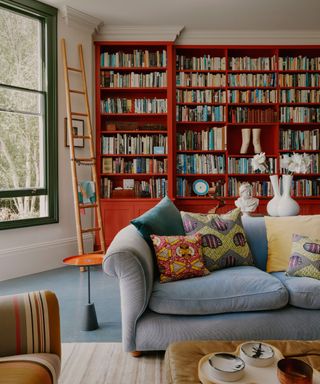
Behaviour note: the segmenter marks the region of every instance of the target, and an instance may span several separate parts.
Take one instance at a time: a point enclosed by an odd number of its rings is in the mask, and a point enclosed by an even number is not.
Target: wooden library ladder
[[[68,135],[70,146],[70,154],[75,213],[77,235],[78,251],[79,255],[85,255],[84,248],[83,234],[90,232],[99,234],[100,244],[100,249],[91,253],[104,255],[105,251],[105,246],[103,226],[101,215],[99,190],[97,181],[96,160],[95,156],[92,129],[88,96],[85,70],[83,58],[83,51],[81,43],[78,45],[79,63],[81,68],[70,67],[67,62],[66,39],[62,39],[61,43],[64,71],[64,75],[66,95]],[[80,166],[82,165],[91,167],[91,172],[94,185],[96,198],[95,203],[89,204],[79,203],[78,186],[77,165]],[[81,209],[94,209],[96,214],[95,218],[97,225],[90,228],[82,228],[81,217]],[[81,139],[89,141],[90,153],[90,157],[76,157],[74,139]],[[72,119],[76,116],[81,116],[85,118],[86,123],[83,135],[74,134],[72,127]],[[85,112],[73,111],[71,97],[72,93],[84,96]],[[69,72],[81,75],[82,89],[70,89]]]

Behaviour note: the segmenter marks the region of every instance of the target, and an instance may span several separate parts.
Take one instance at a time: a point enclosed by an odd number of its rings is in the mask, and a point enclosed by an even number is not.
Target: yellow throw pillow
[[[300,215],[302,216],[280,217],[265,217],[265,221],[267,234],[268,246],[267,272],[272,272],[285,271],[287,270],[291,253],[292,239],[293,234],[298,233],[303,236],[307,236],[313,238],[320,238],[320,215],[310,215],[306,216]]]

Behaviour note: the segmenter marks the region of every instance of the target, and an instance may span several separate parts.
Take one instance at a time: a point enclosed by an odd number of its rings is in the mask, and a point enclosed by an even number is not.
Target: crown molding
[[[177,38],[183,29],[183,26],[125,26],[103,25],[97,32],[94,37],[94,40],[99,41],[169,41],[174,42]]]
[[[62,16],[67,26],[77,28],[84,29],[92,33],[98,30],[101,25],[103,24],[102,20],[87,14],[71,7],[66,5],[64,5],[61,9]]]
[[[264,44],[292,45],[307,44],[320,44],[320,30],[308,31],[291,30],[283,31],[218,31],[208,30],[188,31],[186,28],[177,40],[176,44],[188,44],[233,45],[238,45],[255,44],[259,45]]]

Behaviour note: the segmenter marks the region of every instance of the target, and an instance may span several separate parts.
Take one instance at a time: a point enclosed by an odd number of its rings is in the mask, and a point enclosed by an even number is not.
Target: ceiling
[[[180,25],[184,26],[185,30],[242,31],[288,31],[292,30],[311,31],[320,31],[320,0],[104,0],[48,0],[44,2],[60,8],[64,5],[67,5],[97,18],[103,21],[105,25],[122,26],[171,26]]]

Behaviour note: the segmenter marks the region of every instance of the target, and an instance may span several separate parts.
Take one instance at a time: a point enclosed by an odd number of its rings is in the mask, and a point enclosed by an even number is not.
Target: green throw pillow
[[[236,209],[225,214],[204,214],[185,212],[181,212],[184,228],[187,235],[198,234],[202,234],[202,247],[205,264],[209,271],[212,271],[228,267],[244,265],[254,265],[251,253],[244,231],[241,220],[241,213],[240,209]]]
[[[182,222],[181,216],[179,211],[171,200],[166,196],[155,206],[137,218],[133,219],[131,222],[138,230],[139,232],[149,245],[153,252],[154,250],[152,241],[150,237],[151,234],[162,235],[185,235],[185,233]]]
[[[297,234],[293,234],[292,241],[292,250],[288,268],[287,275],[291,276],[306,277],[314,278],[320,280],[320,240],[316,239],[312,239],[307,236],[302,236]]]

